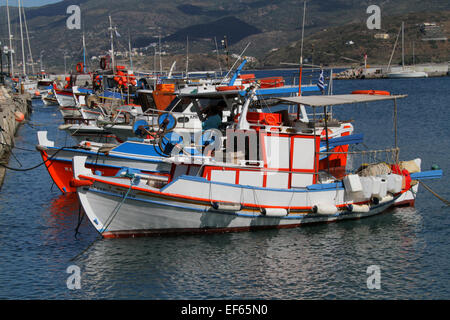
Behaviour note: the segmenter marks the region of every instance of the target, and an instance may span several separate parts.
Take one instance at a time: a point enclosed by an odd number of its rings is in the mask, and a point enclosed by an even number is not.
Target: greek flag
[[[317,85],[320,90],[323,91],[324,91],[325,83],[324,85],[324,81],[323,68],[321,71]]]

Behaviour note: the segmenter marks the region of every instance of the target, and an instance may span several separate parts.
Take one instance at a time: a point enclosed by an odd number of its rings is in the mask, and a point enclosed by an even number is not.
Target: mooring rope
[[[21,172],[26,171],[30,171],[37,168],[41,166],[49,161],[53,162],[53,158],[56,157],[57,154],[64,149],[68,149],[77,148],[76,146],[74,147],[63,147],[59,149],[50,157],[46,160],[32,167],[28,168],[16,168],[10,167],[7,165],[1,162],[0,161],[0,166],[13,171],[19,171]]]
[[[434,191],[427,185],[425,183],[421,181],[420,183],[426,188],[424,189],[426,189],[440,200],[445,204],[447,205],[445,206],[450,206],[450,201],[447,200],[443,198],[443,197],[439,195]]]
[[[103,231],[106,231],[115,218],[119,211],[120,211],[121,207],[124,203],[129,193],[132,189],[133,183],[133,178],[130,178],[130,186],[128,190],[124,196],[121,202],[118,204],[116,206],[111,213],[107,219],[104,225]]]

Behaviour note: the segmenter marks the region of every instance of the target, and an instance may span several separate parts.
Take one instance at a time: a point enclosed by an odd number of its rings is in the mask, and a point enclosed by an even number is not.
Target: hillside
[[[66,0],[59,3],[33,8],[26,8],[27,19],[34,60],[38,62],[41,52],[46,70],[57,71],[64,70],[64,55],[66,55],[66,68],[73,67],[82,57],[82,31],[86,36],[86,44],[89,57],[105,54],[110,47],[108,30],[109,24],[108,15],[112,16],[113,23],[121,36],[116,39],[115,47],[118,52],[128,51],[128,40],[130,36],[133,48],[139,48],[143,55],[135,60],[143,60],[143,65],[152,66],[160,37],[164,52],[170,55],[183,56],[186,51],[186,38],[189,37],[190,66],[201,68],[217,67],[217,59],[205,59],[205,55],[213,54],[216,37],[223,60],[225,52],[219,41],[227,36],[230,53],[240,53],[247,44],[252,42],[245,54],[256,57],[260,66],[279,66],[281,61],[292,62],[298,61],[296,42],[300,39],[303,1],[294,0],[197,0],[188,4],[180,0]],[[306,34],[309,45],[314,44],[314,54],[331,50],[331,54],[344,49],[341,43],[344,37],[335,37],[336,32],[346,33],[353,30],[360,46],[373,45],[363,42],[365,22],[367,18],[366,9],[370,4],[378,4],[382,10],[382,26],[389,29],[389,17],[398,15],[417,14],[417,21],[424,20],[423,15],[432,12],[443,12],[450,9],[449,0],[436,0],[431,3],[419,0],[395,0],[373,1],[339,0],[310,0],[307,5]],[[66,25],[66,7],[75,4],[80,5],[82,13],[82,30],[67,30]],[[17,8],[11,8],[11,13],[16,52],[20,54],[18,15]],[[0,38],[4,43],[7,38],[7,32],[5,8],[0,8]],[[344,51],[350,58],[359,59],[360,52],[353,48],[351,52]],[[327,59],[321,54],[322,62],[340,62],[339,57]],[[323,29],[332,30],[332,33],[326,33]],[[165,63],[164,67],[169,69],[170,65]],[[368,33],[368,38],[373,39],[372,35]],[[171,60],[168,56],[163,60]],[[442,58],[439,54],[436,59]]]
[[[404,15],[392,16],[383,19],[381,30],[369,30],[362,23],[352,23],[321,30],[305,38],[304,45],[304,53],[305,63],[322,64],[352,64],[359,65],[363,63],[364,54],[368,55],[368,64],[388,64],[402,21],[405,21],[405,33],[404,37],[405,49],[405,64],[419,63],[440,62],[450,61],[449,41],[423,41],[427,35],[419,29],[424,22],[433,22],[440,26],[443,32],[448,38],[450,27],[450,10],[430,13],[412,13]],[[296,41],[290,45],[271,52],[259,61],[262,66],[276,66],[285,63],[299,63],[301,41]],[[401,64],[401,34],[391,64]],[[376,34],[388,35],[389,39],[375,39]]]

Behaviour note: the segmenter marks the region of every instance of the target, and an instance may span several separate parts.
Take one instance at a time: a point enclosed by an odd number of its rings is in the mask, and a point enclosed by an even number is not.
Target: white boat
[[[402,66],[400,70],[393,71],[388,67],[390,71],[387,73],[387,77],[392,78],[421,78],[428,77],[428,74],[426,72],[418,71],[415,70],[414,67],[410,66],[405,67],[404,50],[404,22],[402,22],[401,30],[402,34]],[[396,45],[394,45],[393,51],[391,57],[392,61],[392,57],[395,50]],[[389,65],[389,67],[391,62],[390,60]]]
[[[410,191],[414,181],[427,174],[422,172],[393,171],[403,165],[398,160],[398,146],[382,151],[392,155],[396,162],[381,171],[374,164],[341,177],[335,176],[332,170],[319,170],[319,160],[321,155],[331,156],[328,145],[324,152],[320,146],[320,135],[315,131],[316,117],[311,122],[312,130],[296,125],[256,125],[247,121],[249,101],[254,98],[254,89],[243,108],[238,122],[227,131],[227,150],[215,149],[215,153],[205,151],[201,156],[174,152],[171,157],[164,160],[172,166],[170,176],[164,177],[124,169],[117,177],[108,177],[94,174],[84,166],[86,157],[73,157],[73,173],[79,199],[91,223],[103,237],[124,237],[168,233],[202,233],[239,231],[272,228],[290,228],[310,223],[329,222],[367,217],[383,212]],[[377,96],[356,94],[352,95],[318,96],[283,98],[286,103],[316,107],[387,100],[394,100],[395,110],[397,100],[406,96]],[[236,153],[233,142],[236,135],[239,143],[239,138],[249,139],[247,148],[257,147],[257,157],[241,145]]]
[[[428,77],[428,75],[426,72],[416,71],[412,69],[402,69],[402,70],[395,72],[391,72],[386,75],[390,78],[421,78]]]

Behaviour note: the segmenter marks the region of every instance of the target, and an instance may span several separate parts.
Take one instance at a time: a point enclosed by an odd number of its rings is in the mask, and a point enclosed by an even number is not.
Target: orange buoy
[[[361,94],[378,95],[390,95],[390,92],[386,91],[378,90],[356,90],[351,93],[353,94]]]
[[[20,111],[16,111],[14,112],[15,118],[15,119],[17,122],[21,122],[25,119],[25,115],[21,112]]]

